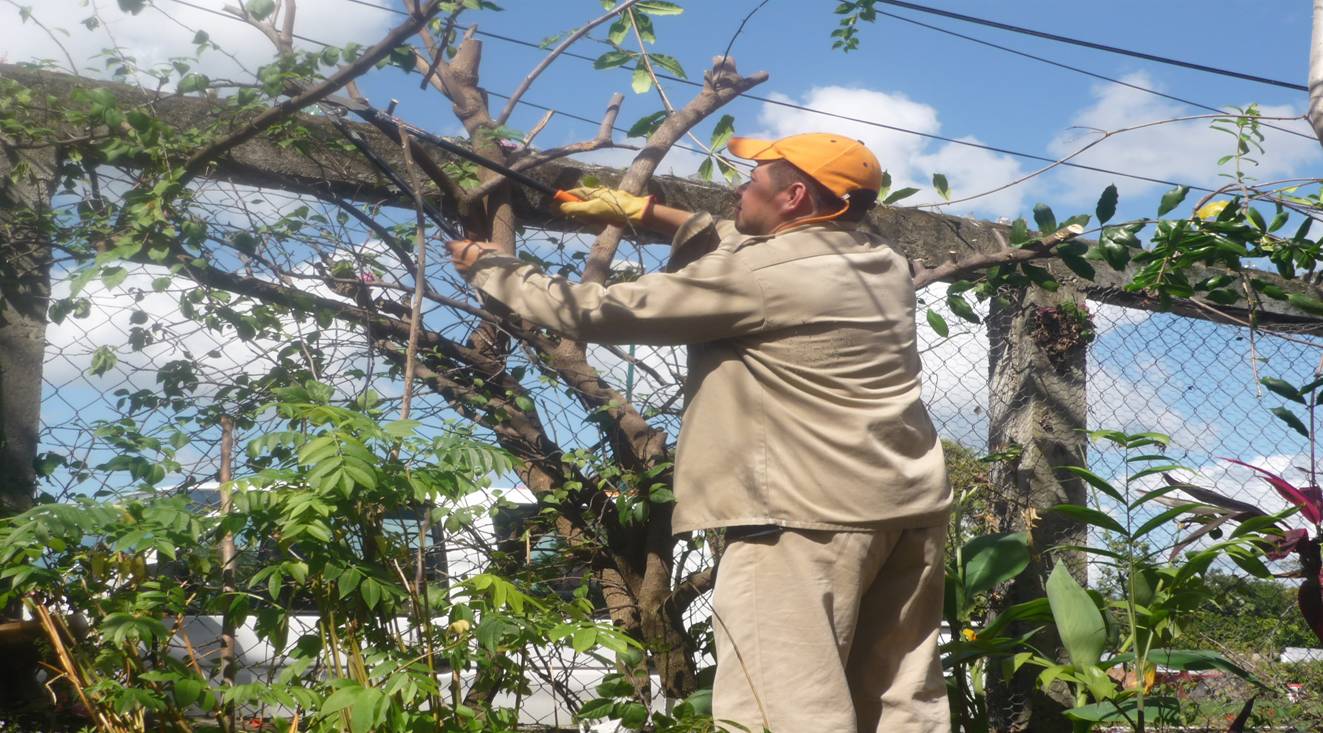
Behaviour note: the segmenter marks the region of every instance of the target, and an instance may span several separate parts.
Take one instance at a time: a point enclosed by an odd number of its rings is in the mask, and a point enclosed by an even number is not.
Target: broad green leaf
[[[176,92],[180,94],[185,94],[204,91],[209,88],[211,83],[209,77],[203,74],[191,73],[181,79]]]
[[[626,133],[626,137],[646,137],[652,134],[665,120],[667,116],[667,112],[663,110],[641,118],[632,125]]]
[[[1288,409],[1281,407],[1274,407],[1269,411],[1293,429],[1305,437],[1309,438],[1309,430],[1301,419]]]
[[[884,199],[883,203],[889,205],[897,202],[915,194],[918,193],[919,189],[911,187],[906,187],[893,192]]]
[[[972,307],[964,297],[958,294],[953,294],[948,290],[947,304],[953,313],[965,320],[976,324],[980,323],[980,319]]]
[[[1098,664],[1107,641],[1107,630],[1101,613],[1088,592],[1081,587],[1062,562],[1058,562],[1046,584],[1046,592],[1059,635],[1073,665],[1080,671]]]
[[[1077,466],[1061,466],[1059,469],[1080,477],[1096,489],[1119,502],[1124,502],[1122,493],[1103,478],[1089,469]]]
[[[966,543],[962,551],[964,564],[965,592],[967,597],[988,590],[1018,575],[1031,562],[1027,535],[1023,532],[1008,533],[981,535]]]
[[[1310,297],[1294,293],[1287,295],[1287,301],[1292,305],[1312,315],[1323,316],[1323,301]]]
[[[686,79],[687,75],[679,61],[673,57],[665,54],[653,53],[650,56],[654,64],[680,79]]]
[[[1275,393],[1290,400],[1303,404],[1307,403],[1304,398],[1297,389],[1284,380],[1273,377],[1263,377],[1260,381],[1266,388]]]
[[[726,145],[734,133],[734,116],[727,114],[721,117],[716,124],[713,131],[710,142],[710,146],[714,151],[719,150]]]
[[[933,186],[945,201],[950,201],[951,197],[949,185],[946,175],[939,173],[934,173],[932,177]]]
[[[1017,218],[1013,223],[1011,227],[1009,241],[1012,246],[1017,246],[1031,240],[1031,236],[1028,227],[1027,222],[1022,218]]]
[[[1100,225],[1104,224],[1112,218],[1115,214],[1119,196],[1115,184],[1110,184],[1103,192],[1098,200],[1095,211],[1096,216]]]
[[[944,338],[949,335],[949,328],[944,318],[933,309],[928,309],[926,314],[927,322],[937,335]]]
[[[1126,529],[1113,518],[1103,512],[1088,507],[1072,504],[1059,504],[1049,510],[1059,512],[1093,525],[1116,532],[1122,535],[1126,534]]]
[[[1159,217],[1163,216],[1173,210],[1185,199],[1189,191],[1189,186],[1180,185],[1170,190],[1161,197],[1157,215]]]
[[[1039,203],[1034,206],[1033,210],[1033,214],[1038,230],[1041,235],[1047,235],[1057,231],[1058,227],[1055,215],[1052,210],[1047,204]]]
[[[633,9],[638,12],[650,15],[664,16],[669,15],[678,15],[684,12],[684,8],[675,3],[662,0],[645,0],[634,4]]]
[[[614,50],[605,53],[596,59],[594,63],[594,68],[599,70],[618,67],[630,62],[636,56],[633,52]]]
[[[631,86],[634,92],[640,94],[648,92],[652,86],[652,78],[645,66],[637,66],[632,74]]]
[[[257,20],[264,20],[274,12],[276,8],[276,4],[275,0],[248,0],[245,4],[245,8],[250,16]]]
[[[574,650],[581,653],[586,651],[596,645],[598,630],[594,627],[585,627],[575,631],[572,637],[571,645]]]
[[[631,702],[626,704],[621,712],[620,722],[626,728],[637,730],[642,728],[647,723],[648,713],[647,708],[640,703],[636,702]]]

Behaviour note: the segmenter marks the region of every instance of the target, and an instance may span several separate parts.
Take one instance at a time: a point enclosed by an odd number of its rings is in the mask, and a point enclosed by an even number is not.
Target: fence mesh
[[[166,447],[177,434],[176,468],[161,486],[211,482],[217,474],[219,433],[205,415],[241,404],[264,378],[314,363],[313,373],[348,395],[374,390],[390,405],[402,392],[399,372],[368,347],[371,336],[360,329],[280,315],[265,333],[244,334],[218,313],[218,294],[158,269],[141,267],[129,270],[121,282],[90,281],[49,329],[43,392],[42,463],[49,469],[42,490],[57,498],[132,488],[123,475],[94,470],[139,447],[124,429],[130,422]],[[1315,372],[1323,340],[1313,336],[1252,333],[1241,327],[1090,302],[1096,335],[1087,352],[1087,427],[1168,433],[1174,460],[1191,468],[1186,478],[1234,497],[1275,510],[1285,505],[1252,474],[1221,459],[1233,457],[1298,478],[1310,459],[1306,441],[1267,411],[1282,402],[1257,384],[1264,375],[1302,384]],[[272,281],[290,283],[328,297],[340,297],[323,277],[339,260],[350,262],[355,276],[371,273],[372,297],[401,303],[411,288],[407,274],[385,263],[387,253],[379,240],[331,207],[297,196],[208,183],[197,195],[209,206],[212,244],[217,260]],[[987,326],[965,323],[946,311],[937,285],[921,296],[953,326],[950,336],[940,339],[920,317],[926,401],[943,438],[981,455],[988,450],[989,343]],[[684,349],[641,347],[592,348],[591,362],[673,440],[678,431]],[[603,438],[580,403],[552,380],[540,379],[537,363],[516,350],[511,366],[527,369],[525,381],[555,441],[566,449],[599,450]],[[551,270],[580,267],[591,240],[585,235],[529,233],[523,247]],[[457,417],[443,397],[423,389],[413,404],[413,416],[439,431]],[[442,297],[466,298],[465,286],[453,277],[438,242],[430,246],[428,272]],[[433,302],[424,325],[461,340],[474,323]],[[656,269],[665,252],[626,246],[621,249],[621,277],[633,268]],[[1121,476],[1125,465],[1113,451],[1090,449],[1091,468],[1110,479]],[[219,245],[256,231],[266,249],[242,258]],[[55,272],[55,300],[69,297],[71,272]],[[710,560],[701,547],[685,556],[686,570],[697,570]],[[297,213],[300,231],[276,235],[273,224]],[[706,598],[694,605],[689,621],[700,624],[709,612]],[[1168,546],[1177,538],[1171,533],[1152,537],[1155,547]],[[268,427],[260,422],[244,432],[251,438]],[[254,303],[235,302],[234,309],[249,314]],[[559,685],[589,684],[570,674]]]

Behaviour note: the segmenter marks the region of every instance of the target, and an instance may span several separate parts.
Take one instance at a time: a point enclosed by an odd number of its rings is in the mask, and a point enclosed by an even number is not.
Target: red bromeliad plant
[[[1315,410],[1323,396],[1323,375],[1316,373],[1314,380],[1299,389],[1280,379],[1268,377],[1260,381],[1271,391],[1306,408],[1308,424],[1286,407],[1276,407],[1270,411],[1293,429],[1306,437],[1310,446],[1310,462],[1306,472],[1308,484],[1297,486],[1276,473],[1237,459],[1225,458],[1229,462],[1251,469],[1273,487],[1313,529],[1287,527],[1281,521],[1285,513],[1270,514],[1252,504],[1232,499],[1216,492],[1176,480],[1163,474],[1169,484],[1212,506],[1202,513],[1199,520],[1201,527],[1183,539],[1173,550],[1173,557],[1204,535],[1218,536],[1220,526],[1229,522],[1238,523],[1236,535],[1265,530],[1271,540],[1264,553],[1270,560],[1281,560],[1294,553],[1299,561],[1303,581],[1298,591],[1298,604],[1304,618],[1319,639],[1323,643],[1323,559],[1320,548],[1323,537],[1323,493],[1318,480]],[[1281,577],[1296,577],[1294,571]]]

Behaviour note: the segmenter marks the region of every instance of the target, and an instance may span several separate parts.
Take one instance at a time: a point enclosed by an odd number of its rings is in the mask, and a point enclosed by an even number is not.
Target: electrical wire
[[[785,101],[746,93],[741,97],[757,102],[820,115],[827,117],[929,139],[1035,161],[1058,164],[1062,166],[1169,186],[1186,186],[1192,190],[1210,193],[1213,189],[1169,180],[1108,169],[1015,150],[911,129],[867,119],[827,111]],[[478,35],[541,50],[543,46],[525,40],[479,30]],[[191,7],[241,23],[245,22],[240,18],[194,4],[186,0],[170,0],[173,2]],[[352,3],[397,14],[407,14],[402,11],[373,4],[364,0],[346,0]],[[701,87],[702,83],[658,73],[658,78],[685,85]],[[592,124],[600,124],[589,118],[556,110],[558,114]],[[567,51],[563,55],[591,62],[597,60],[592,57]],[[295,36],[302,40],[326,47],[332,44],[301,36]],[[520,100],[520,104],[543,110],[553,109]],[[675,145],[676,147],[707,155],[706,151]],[[629,132],[619,127],[614,127],[618,132]],[[489,91],[492,96],[509,98]]]

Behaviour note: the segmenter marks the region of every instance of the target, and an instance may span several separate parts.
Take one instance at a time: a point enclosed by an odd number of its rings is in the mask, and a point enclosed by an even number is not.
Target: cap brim
[[[785,157],[774,150],[775,140],[738,137],[732,137],[728,143],[727,149],[734,156],[742,159],[759,161],[776,160]]]

